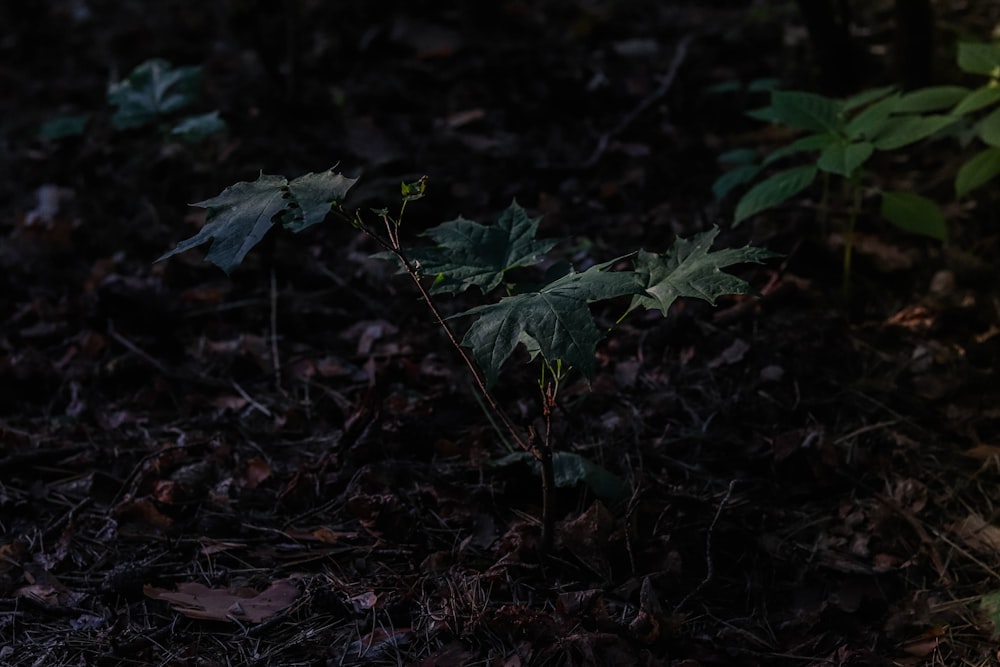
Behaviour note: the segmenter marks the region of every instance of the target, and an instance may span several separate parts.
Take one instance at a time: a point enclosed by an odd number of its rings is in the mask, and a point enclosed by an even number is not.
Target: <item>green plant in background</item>
[[[841,177],[847,185],[848,219],[844,258],[845,286],[850,277],[853,237],[860,208],[865,165],[875,152],[897,150],[946,132],[968,141],[976,139],[987,145],[959,168],[954,183],[956,198],[961,198],[1000,175],[1000,44],[959,43],[956,62],[963,72],[989,77],[983,85],[973,89],[955,85],[932,86],[902,93],[890,87],[864,91],[846,99],[835,100],[810,92],[771,90],[770,105],[750,112],[749,116],[805,133],[792,142],[770,153],[759,164],[754,149],[735,149],[719,156],[719,162],[730,167],[712,186],[718,200],[736,188],[754,181],[771,165],[793,154],[810,154],[814,161],[771,174],[748,189],[736,203],[734,224],[780,204],[809,187],[819,175],[823,182],[819,217],[824,223],[829,212],[829,177]],[[911,192],[880,191],[882,217],[900,229],[943,241],[948,240],[944,212],[934,201]]]
[[[371,238],[381,248],[380,257],[394,261],[411,282],[466,367],[490,417],[521,451],[503,463],[529,456],[538,462],[542,478],[542,543],[545,550],[552,545],[554,518],[554,487],[584,481],[602,496],[616,496],[625,487],[618,479],[572,452],[555,452],[551,424],[561,386],[574,368],[587,379],[595,373],[595,348],[603,336],[588,306],[596,301],[630,298],[624,316],[638,308],[659,310],[664,316],[677,298],[694,297],[713,303],[721,295],[749,293],[748,283],[721,270],[744,261],[760,263],[774,254],[751,246],[709,252],[719,229],[715,228],[689,239],[679,239],[665,253],[639,252],[578,271],[564,263],[557,263],[535,284],[516,282],[510,272],[539,265],[558,241],[535,239],[540,218],[532,218],[514,201],[491,226],[460,218],[440,224],[421,235],[432,243],[415,247],[405,246],[400,236],[405,207],[425,194],[426,178],[402,186],[402,201],[398,214],[382,208],[369,214],[343,209],[342,202],[355,181],[330,170],[289,180],[283,176],[260,175],[256,181],[236,183],[217,196],[194,205],[208,209],[207,223],[199,232],[162,256],[158,261],[205,243],[211,244],[206,257],[229,274],[273,226],[297,233],[324,220],[330,211]],[[517,427],[491,394],[507,361],[520,344],[539,368],[537,385],[545,424],[543,433]],[[438,308],[436,297],[461,293],[474,286],[490,301],[446,318]],[[460,341],[453,329],[455,321],[471,321]]]
[[[168,61],[153,58],[137,66],[124,80],[108,85],[107,101],[115,110],[111,120],[114,130],[123,131],[161,123],[165,135],[188,142],[197,142],[226,128],[217,111],[180,117],[179,112],[197,103],[200,97],[202,67],[192,66],[174,68]],[[90,115],[79,114],[60,117],[43,124],[38,135],[45,140],[53,140],[83,134]]]
[[[754,118],[789,127],[805,134],[769,154],[760,163],[756,163],[756,152],[746,149],[731,151],[720,156],[720,161],[735,166],[717,180],[713,187],[715,195],[721,198],[734,188],[754,180],[768,167],[792,155],[809,154],[812,161],[770,175],[746,191],[736,203],[734,225],[786,201],[808,187],[819,177],[822,182],[822,197],[819,212],[821,222],[825,222],[829,211],[830,178],[839,177],[846,185],[849,206],[843,266],[845,282],[850,275],[854,233],[862,202],[865,165],[876,151],[895,150],[932,136],[956,122],[954,115],[926,113],[933,105],[925,91],[903,94],[888,87],[863,92],[841,101],[810,92],[772,90],[769,106],[748,113]],[[943,213],[933,201],[914,193],[882,191],[881,196],[881,214],[890,222],[904,230],[942,240],[948,237]]]
[[[987,82],[974,89],[955,87],[956,93],[961,95],[951,113],[962,118],[971,125],[971,134],[985,144],[986,148],[981,150],[962,165],[955,177],[956,198],[961,198],[995,178],[1000,172],[1000,83],[1000,44],[970,43],[959,43],[957,62],[960,69],[967,73],[989,77]],[[980,115],[979,120],[972,120],[975,113]],[[983,114],[988,109],[989,113]]]

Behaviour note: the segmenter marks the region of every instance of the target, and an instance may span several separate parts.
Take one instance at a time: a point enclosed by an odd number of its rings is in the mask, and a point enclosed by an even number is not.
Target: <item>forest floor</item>
[[[52,2],[4,3],[0,13],[0,208],[0,663],[13,666],[221,665],[651,665],[678,667],[750,665],[993,665],[1000,572],[1000,510],[993,503],[1000,475],[1000,294],[996,278],[997,216],[984,199],[954,207],[948,247],[893,230],[865,209],[849,295],[842,292],[843,204],[834,193],[830,230],[816,227],[817,192],[732,228],[732,203],[711,198],[719,153],[735,148],[771,149],[784,138],[742,113],[765,100],[711,87],[775,76],[788,88],[814,87],[807,41],[793,3],[485,2],[472,13],[443,2]],[[186,206],[263,173],[296,176],[333,167],[360,178],[348,204],[363,209],[398,204],[399,183],[429,175],[427,196],[407,209],[412,232],[461,216],[486,223],[514,199],[542,220],[539,235],[566,239],[557,252],[583,267],[720,225],[719,248],[754,243],[784,256],[737,270],[761,295],[678,304],[667,318],[634,316],[613,329],[598,349],[596,378],[567,385],[555,418],[556,442],[624,482],[622,495],[594,483],[558,489],[556,545],[539,552],[539,478],[528,464],[501,464],[508,449],[476,399],[459,359],[407,284],[354,228],[330,221],[298,236],[278,234],[228,278],[197,251],[153,262],[204,223],[204,210]],[[198,143],[179,142],[154,127],[115,131],[104,92],[142,62],[153,57],[204,68],[202,111],[218,109],[229,128]],[[496,394],[508,413],[527,428],[539,418],[538,389],[525,356],[512,363]],[[940,22],[988,39],[996,19],[984,3],[939,3]],[[891,46],[891,12],[876,1],[866,8],[864,40],[874,53]],[[951,165],[916,150],[904,168],[946,193]],[[90,115],[83,135],[39,138],[44,123],[73,114]],[[879,69],[870,83],[892,83]]]

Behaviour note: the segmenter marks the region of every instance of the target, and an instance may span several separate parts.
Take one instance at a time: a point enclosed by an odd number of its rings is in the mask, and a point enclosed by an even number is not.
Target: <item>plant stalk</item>
[[[551,551],[554,541],[554,497],[556,485],[554,475],[553,451],[552,442],[552,413],[556,405],[556,398],[559,386],[559,378],[558,374],[553,374],[554,380],[547,383],[543,391],[543,415],[545,423],[545,431],[542,443],[539,448],[541,456],[538,460],[541,468],[542,486],[542,536],[541,547],[543,554]]]
[[[527,441],[490,392],[483,377],[475,363],[457,339],[426,288],[421,281],[419,271],[405,255],[399,240],[399,218],[394,220],[385,213],[382,217],[386,229],[387,240],[375,233],[357,217],[355,221],[358,227],[384,249],[392,253],[401,264],[415,286],[424,302],[471,374],[478,391],[493,413],[500,421],[519,448],[531,454],[538,462],[541,468],[542,484],[542,553],[548,553],[552,548],[554,529],[554,515],[553,498],[555,486],[551,440],[551,413],[558,390],[558,375],[554,375],[556,381],[550,384],[550,389],[543,393],[543,408],[546,421],[546,434],[541,444],[537,442],[530,427]]]
[[[851,209],[850,207],[847,232],[845,238],[845,244],[843,262],[842,290],[845,298],[849,295],[853,257],[853,250],[855,242],[855,230],[860,207],[861,191],[860,185],[851,179],[850,185]]]

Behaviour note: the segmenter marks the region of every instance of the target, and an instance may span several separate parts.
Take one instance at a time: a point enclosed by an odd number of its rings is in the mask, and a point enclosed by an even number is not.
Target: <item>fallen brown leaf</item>
[[[168,602],[175,611],[187,617],[204,620],[235,621],[242,623],[259,623],[290,607],[300,594],[294,579],[283,579],[274,582],[262,593],[249,588],[231,589],[213,589],[196,582],[187,582],[179,584],[176,591],[171,591],[146,584],[142,590],[147,597]]]
[[[993,554],[1000,550],[1000,527],[990,524],[978,515],[972,514],[963,519],[950,525],[949,529],[954,533],[970,548],[975,551]]]

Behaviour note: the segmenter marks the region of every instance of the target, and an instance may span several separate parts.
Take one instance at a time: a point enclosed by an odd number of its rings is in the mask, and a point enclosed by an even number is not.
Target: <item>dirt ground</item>
[[[774,76],[787,88],[815,89],[809,42],[793,2],[537,2],[252,2],[53,0],[2,4],[0,17],[0,665],[27,666],[653,665],[661,666],[996,665],[1000,572],[1000,510],[993,503],[1000,475],[1000,310],[995,193],[951,205],[947,246],[896,231],[866,211],[848,297],[841,290],[842,210],[821,230],[813,191],[733,229],[731,201],[711,197],[720,152],[743,146],[768,151],[785,138],[742,114],[763,100],[712,86]],[[197,251],[153,262],[204,223],[204,210],[187,206],[263,173],[295,176],[332,167],[361,178],[348,200],[355,209],[396,204],[400,183],[428,175],[428,194],[406,212],[411,233],[459,216],[490,222],[514,199],[542,219],[540,235],[565,239],[556,252],[581,267],[721,225],[720,248],[754,243],[784,257],[737,270],[761,295],[677,304],[668,317],[635,315],[599,345],[595,380],[570,382],[555,418],[556,442],[624,482],[625,494],[610,495],[594,480],[558,489],[556,547],[539,551],[539,476],[528,464],[502,462],[509,449],[476,399],[460,361],[408,285],[355,229],[331,220],[298,236],[276,233],[228,278]],[[179,141],[154,126],[115,130],[106,89],[150,57],[204,68],[198,112],[218,110],[228,129],[197,143]],[[1000,19],[995,3],[938,2],[938,78],[949,75],[956,35],[987,39]],[[875,56],[867,84],[891,84],[892,14],[889,2],[856,6],[857,39]],[[519,357],[496,389],[501,404],[525,429],[540,418],[533,368]],[[952,162],[917,149],[879,172],[947,197]],[[44,123],[78,113],[89,116],[82,136],[39,137]],[[611,325],[619,313],[597,309],[598,321]],[[462,298],[441,306],[453,313],[472,304]]]

